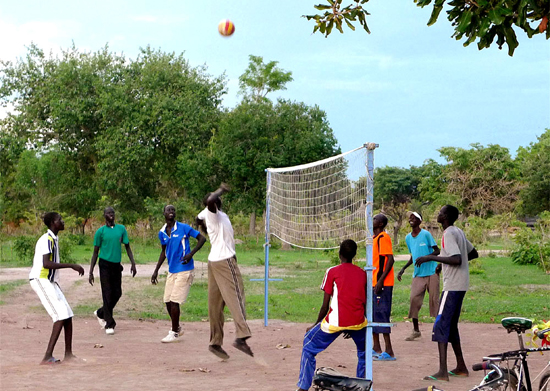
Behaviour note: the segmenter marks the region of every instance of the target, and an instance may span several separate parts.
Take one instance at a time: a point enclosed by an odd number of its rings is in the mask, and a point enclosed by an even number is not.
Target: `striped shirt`
[[[52,282],[58,282],[59,278],[58,269],[48,269],[43,267],[43,255],[49,254],[49,260],[56,263],[60,263],[58,242],[58,238],[52,231],[48,229],[47,233],[41,236],[37,242],[35,247],[35,251],[32,268],[29,275],[29,279],[42,278],[47,279]]]

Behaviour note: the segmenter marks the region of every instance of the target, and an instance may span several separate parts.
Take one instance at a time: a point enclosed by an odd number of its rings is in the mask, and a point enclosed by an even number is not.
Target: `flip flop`
[[[373,350],[372,351],[372,357],[374,358],[379,356],[383,353],[379,353]]]
[[[373,360],[378,361],[395,361],[396,359],[395,357],[391,357],[387,352],[382,352],[381,354],[375,357],[373,357]]]
[[[446,382],[450,381],[445,379],[440,379],[434,376],[430,375],[429,376],[425,376],[422,380],[433,381],[448,381]]]
[[[41,362],[40,365],[56,365],[61,363],[61,360],[57,359],[53,358],[55,357],[50,357],[48,360],[44,361]]]
[[[448,373],[450,376],[461,377],[469,377],[469,374],[463,373],[455,373],[452,371],[448,371]]]

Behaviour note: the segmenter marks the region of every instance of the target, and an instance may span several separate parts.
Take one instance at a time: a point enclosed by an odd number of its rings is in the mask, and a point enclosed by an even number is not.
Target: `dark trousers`
[[[113,310],[122,295],[122,289],[121,285],[122,279],[122,272],[123,268],[121,264],[107,261],[100,258],[99,263],[100,280],[102,292],[103,306],[97,310],[97,315],[106,321],[106,328],[113,328],[117,325],[113,317]]]

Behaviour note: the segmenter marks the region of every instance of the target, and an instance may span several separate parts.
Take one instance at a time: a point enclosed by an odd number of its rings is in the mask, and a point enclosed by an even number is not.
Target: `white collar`
[[[173,232],[177,230],[177,227],[178,223],[179,222],[175,221],[173,228],[171,232]],[[166,229],[167,225],[166,222],[162,228],[161,227],[161,232],[166,233]]]
[[[47,233],[51,236],[52,236],[54,240],[57,240],[58,239],[57,235],[54,234],[53,231],[51,231],[48,227],[48,229]]]

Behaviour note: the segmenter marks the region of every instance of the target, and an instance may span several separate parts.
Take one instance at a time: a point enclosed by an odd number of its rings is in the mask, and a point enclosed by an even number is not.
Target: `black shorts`
[[[392,296],[393,286],[384,286],[383,289],[379,295],[375,295],[373,288],[373,322],[385,323],[389,323],[390,319],[392,302]],[[391,327],[373,327],[373,332],[380,334],[387,334],[391,333]]]
[[[439,309],[433,328],[432,341],[447,343],[459,342],[460,340],[458,329],[458,323],[461,311],[463,301],[466,291],[443,291],[441,295]]]

